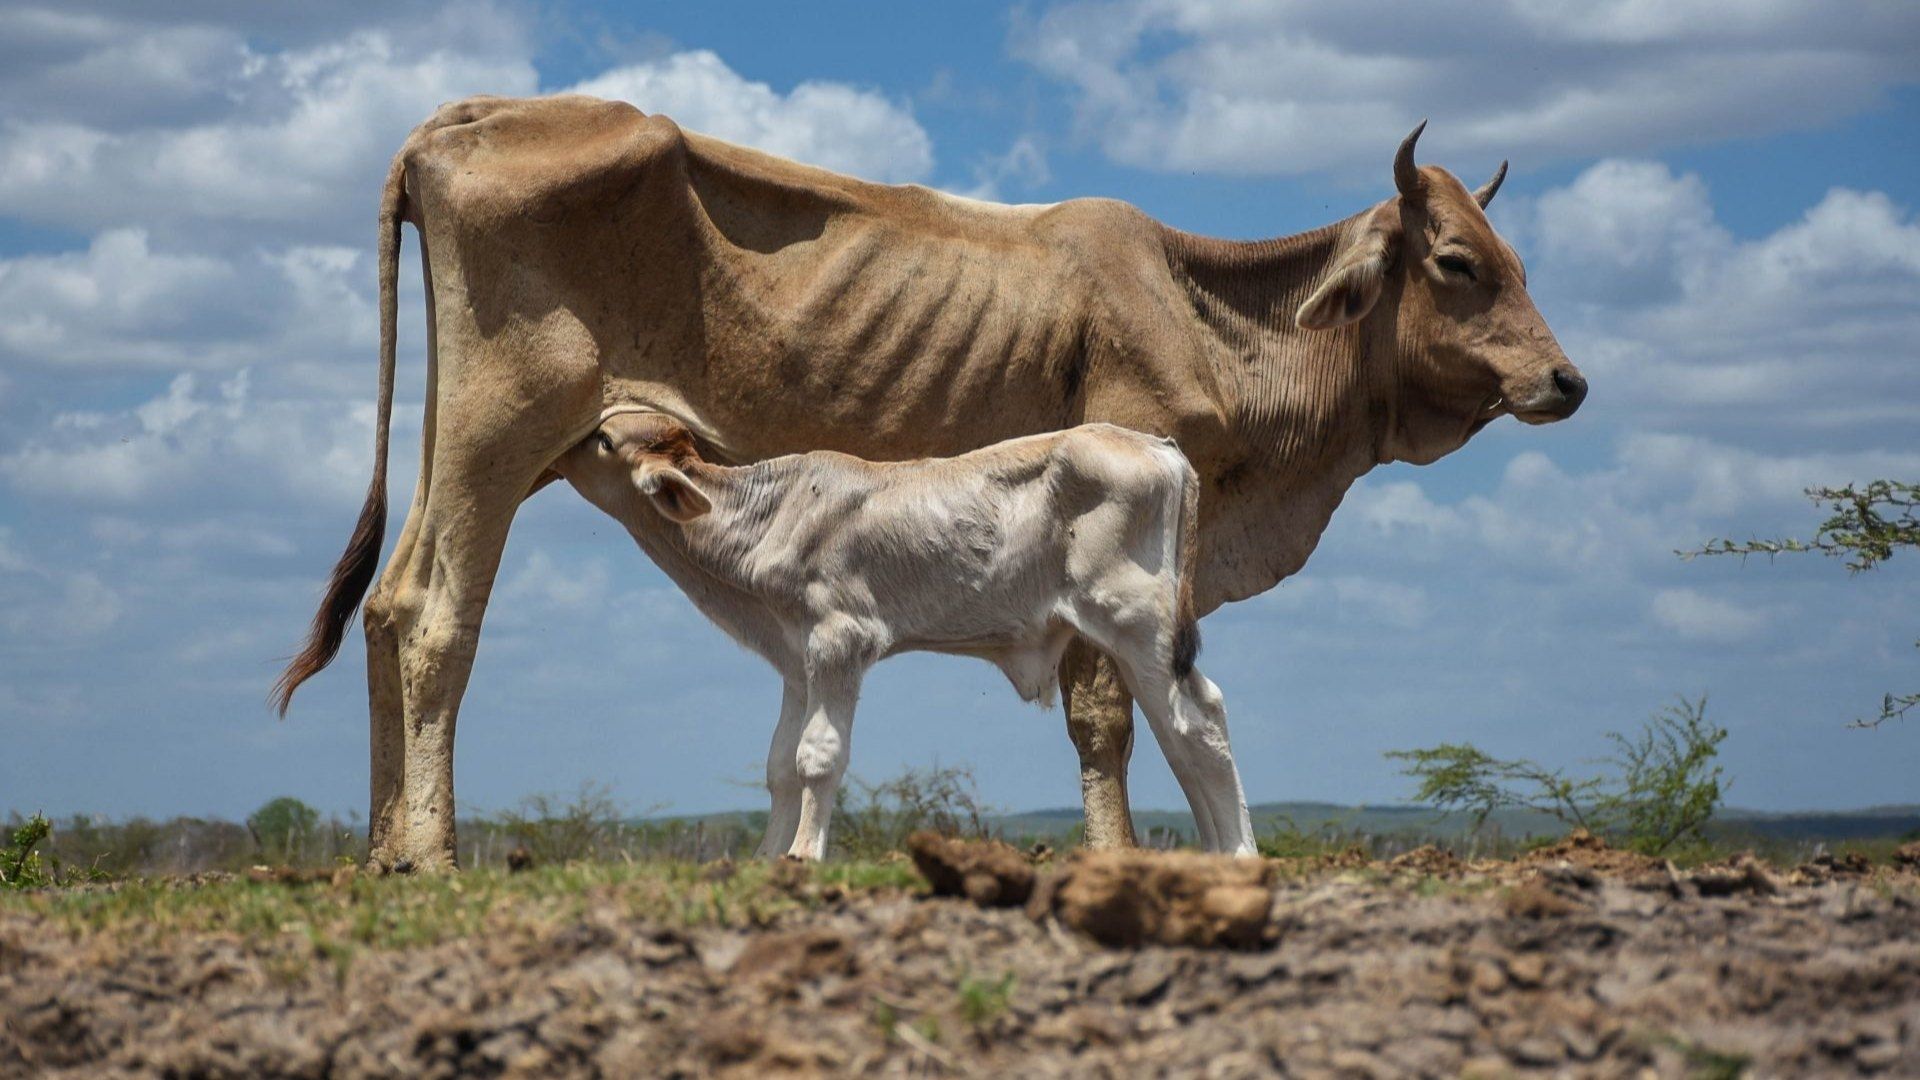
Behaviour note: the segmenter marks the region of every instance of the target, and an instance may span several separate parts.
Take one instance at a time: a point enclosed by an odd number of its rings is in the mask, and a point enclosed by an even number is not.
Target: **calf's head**
[[[1527,292],[1525,271],[1515,251],[1494,231],[1484,212],[1505,176],[1505,162],[1486,185],[1471,193],[1444,168],[1415,165],[1413,150],[1424,123],[1402,142],[1392,167],[1398,194],[1363,217],[1333,258],[1322,281],[1297,311],[1296,322],[1308,331],[1354,325],[1363,338],[1390,421],[1382,458],[1426,463],[1452,451],[1498,416],[1511,415],[1529,424],[1544,424],[1572,416],[1586,396],[1587,381],[1565,356]]]
[[[663,413],[635,411],[615,413],[604,418],[597,429],[556,461],[553,468],[593,504],[623,521],[630,521],[631,513],[652,511],[679,525],[688,523],[710,512],[712,503],[685,471],[700,460],[690,431],[682,423]]]

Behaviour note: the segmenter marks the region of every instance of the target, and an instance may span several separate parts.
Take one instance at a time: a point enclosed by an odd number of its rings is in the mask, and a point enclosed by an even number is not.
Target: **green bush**
[[[55,884],[53,872],[36,849],[52,834],[51,823],[38,813],[14,827],[9,843],[0,850],[0,888],[15,889],[39,888]]]
[[[300,861],[309,847],[317,841],[318,811],[297,798],[284,796],[269,801],[248,818],[246,824],[262,855],[268,861],[288,864]]]
[[[1576,778],[1526,759],[1498,759],[1464,743],[1388,753],[1387,757],[1411,763],[1402,772],[1421,781],[1412,799],[1449,811],[1473,813],[1477,830],[1495,810],[1522,809],[1549,814],[1568,825],[1612,838],[1639,852],[1658,856],[1684,842],[1698,842],[1721,803],[1727,786],[1715,757],[1728,732],[1706,720],[1704,696],[1696,702],[1682,701],[1655,714],[1634,738],[1609,732],[1616,753],[1601,763],[1613,765],[1613,774]]]

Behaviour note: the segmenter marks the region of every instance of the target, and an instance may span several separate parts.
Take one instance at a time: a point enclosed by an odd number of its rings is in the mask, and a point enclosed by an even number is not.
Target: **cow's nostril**
[[[1580,405],[1587,393],[1588,385],[1584,377],[1571,368],[1553,370],[1552,380],[1555,387],[1564,398],[1569,413]]]

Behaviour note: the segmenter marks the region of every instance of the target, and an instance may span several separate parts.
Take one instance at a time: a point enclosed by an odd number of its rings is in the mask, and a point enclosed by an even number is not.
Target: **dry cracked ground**
[[[193,883],[34,897],[0,906],[0,1074],[47,1076],[813,1076],[1689,1076],[1920,1075],[1920,872],[1831,861],[1786,872],[1740,861],[1684,872],[1577,839],[1513,863],[1467,865],[1430,849],[1384,864],[1359,859],[1234,863],[1197,856],[1132,853],[1034,863],[1013,850],[916,838],[915,859],[941,896],[917,885],[835,884],[795,866],[687,868],[662,876],[554,872],[452,879]]]

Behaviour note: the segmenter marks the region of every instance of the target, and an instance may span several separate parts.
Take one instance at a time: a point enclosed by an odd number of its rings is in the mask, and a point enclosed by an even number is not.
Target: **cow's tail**
[[[1201,645],[1201,641],[1194,604],[1193,591],[1197,565],[1199,522],[1198,510],[1199,484],[1197,475],[1187,460],[1175,449],[1179,466],[1177,473],[1181,481],[1181,500],[1175,540],[1178,557],[1172,672],[1176,679],[1184,679],[1192,673]]]
[[[270,702],[283,717],[298,686],[328,665],[338,653],[349,622],[367,592],[376,569],[387,521],[387,474],[390,426],[395,378],[398,261],[405,208],[405,151],[393,160],[383,191],[379,215],[378,253],[380,337],[379,379],[375,434],[375,458],[373,474],[354,532],[333,570],[303,646],[290,661],[270,690]]]

